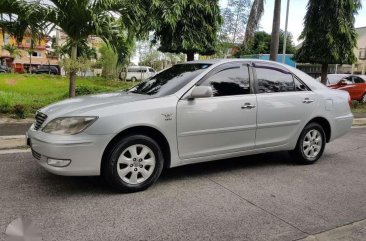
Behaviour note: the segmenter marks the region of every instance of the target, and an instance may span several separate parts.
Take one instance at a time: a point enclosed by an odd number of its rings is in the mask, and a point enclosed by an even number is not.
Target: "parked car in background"
[[[328,74],[327,77],[327,84],[326,84],[327,86],[332,85],[337,83],[343,79],[351,75],[347,74]],[[321,82],[321,77],[318,77],[316,80],[320,82]]]
[[[147,66],[129,66],[127,69],[127,73],[126,71],[122,71],[120,75],[120,79],[130,81],[140,81],[148,78],[154,75],[155,75],[156,71],[152,68]]]
[[[337,89],[346,91],[350,94],[351,100],[354,100],[361,101],[366,104],[366,76],[358,75],[347,75],[349,76],[345,76],[336,82],[335,83],[333,82],[327,86],[333,89]]]
[[[4,65],[0,65],[0,73],[6,73],[10,72],[9,68],[8,67]]]
[[[102,175],[109,183],[120,191],[129,192],[141,191],[152,185],[159,177],[163,169],[194,163],[276,151],[290,151],[295,162],[302,164],[314,164],[322,155],[326,144],[347,133],[351,129],[353,118],[349,104],[349,94],[344,91],[334,90],[326,87],[301,71],[289,66],[267,61],[245,59],[229,60],[231,59],[196,61],[175,65],[138,84],[130,90],[126,91],[73,98],[40,109],[36,115],[36,120],[27,133],[27,142],[39,164],[52,173],[69,176],[84,176]]]
[[[32,70],[32,73],[39,74],[47,74],[58,75],[59,73],[59,71],[57,67],[53,66],[45,65],[41,65],[40,67],[34,70]]]

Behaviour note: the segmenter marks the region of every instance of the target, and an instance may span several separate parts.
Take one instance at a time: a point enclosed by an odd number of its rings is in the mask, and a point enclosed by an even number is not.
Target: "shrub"
[[[24,119],[25,117],[26,110],[25,106],[20,104],[16,104],[13,108],[13,111],[12,111],[16,116],[17,118]]]

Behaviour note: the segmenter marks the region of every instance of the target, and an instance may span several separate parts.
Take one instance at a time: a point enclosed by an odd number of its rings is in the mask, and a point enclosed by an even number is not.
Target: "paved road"
[[[287,153],[275,153],[188,166],[172,169],[165,174],[156,185],[144,192],[132,194],[119,194],[111,190],[99,177],[60,177],[47,173],[36,164],[29,153],[24,153],[0,155],[0,228],[2,232],[11,221],[21,216],[31,217],[41,227],[43,240],[225,240],[296,240],[357,221],[366,219],[366,129],[353,129],[350,134],[328,145],[323,158],[314,166],[300,166],[292,164],[291,159]],[[358,233],[353,240],[366,236],[366,229],[364,233]],[[0,240],[5,239],[4,234],[0,233]]]

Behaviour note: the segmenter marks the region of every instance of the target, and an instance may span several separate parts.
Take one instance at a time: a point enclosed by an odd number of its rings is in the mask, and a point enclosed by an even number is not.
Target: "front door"
[[[200,81],[197,85],[206,86],[211,86],[213,90],[213,96],[208,98],[199,98],[192,100],[183,99],[178,102],[177,109],[177,134],[179,154],[182,159],[188,159],[250,150],[254,148],[256,125],[256,98],[251,89],[249,69],[247,65],[242,63],[232,63],[219,66]]]

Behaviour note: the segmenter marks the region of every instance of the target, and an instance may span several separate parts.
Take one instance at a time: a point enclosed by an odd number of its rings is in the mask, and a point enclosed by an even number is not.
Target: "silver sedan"
[[[28,143],[31,147],[33,155],[43,167],[54,174],[65,175],[101,175],[112,185],[120,191],[127,192],[141,191],[147,188],[157,180],[163,169],[188,164],[275,151],[290,151],[295,162],[303,164],[312,164],[320,158],[327,143],[345,134],[350,130],[353,118],[349,105],[349,96],[348,92],[329,89],[302,72],[291,67],[272,62],[256,60],[226,60],[197,61],[176,65],[138,84],[130,90],[113,93],[74,98],[55,103],[38,111],[35,122],[27,133]]]

